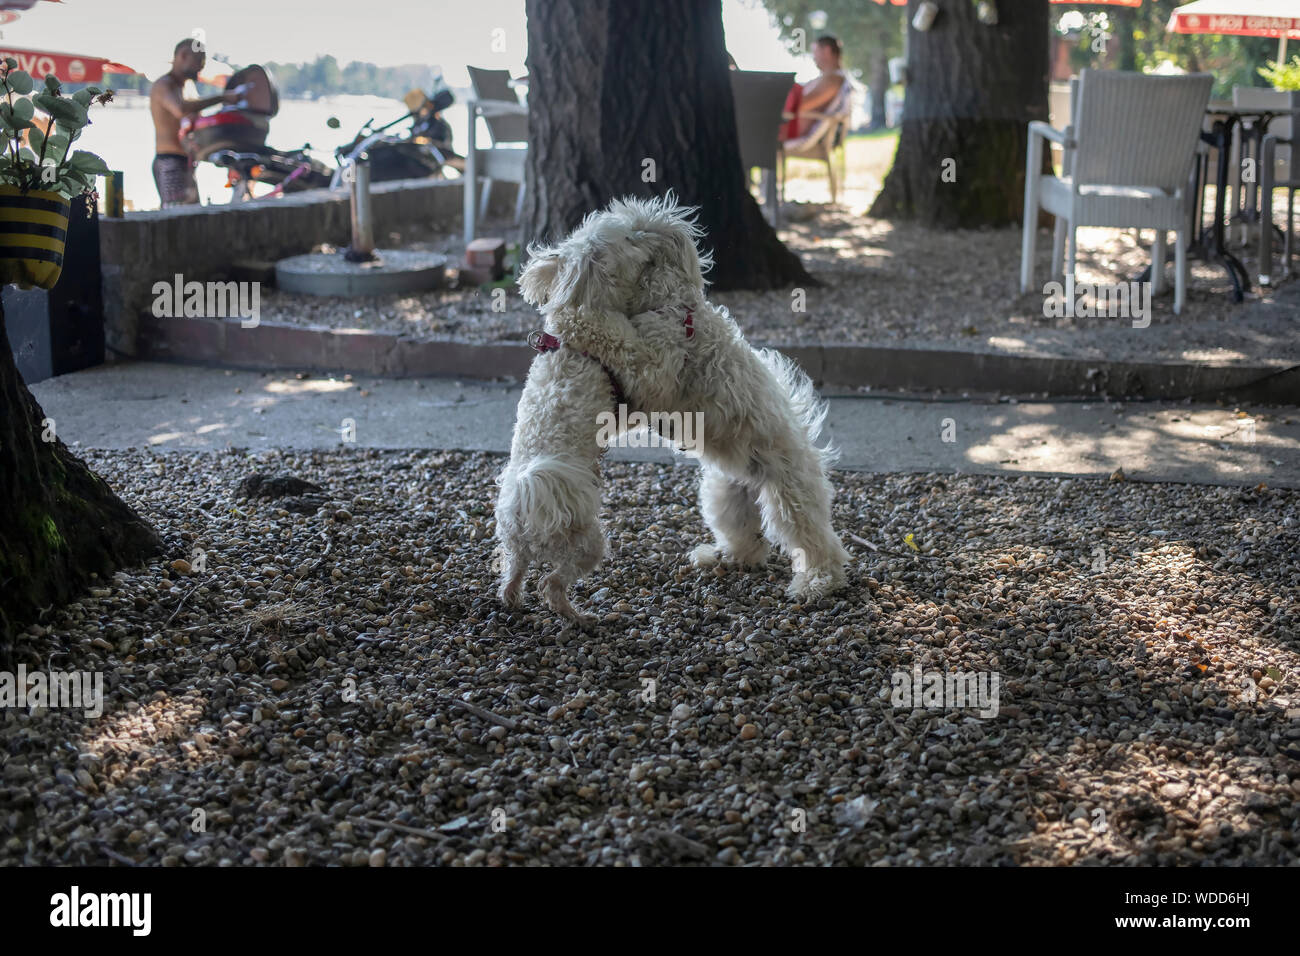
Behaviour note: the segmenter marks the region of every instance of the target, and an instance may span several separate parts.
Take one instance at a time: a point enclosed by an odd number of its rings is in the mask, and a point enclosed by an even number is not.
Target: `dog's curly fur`
[[[555,568],[540,584],[544,600],[557,612],[577,617],[564,594],[568,584],[597,565],[604,550],[599,523],[599,485],[586,479],[598,469],[597,415],[611,409],[610,380],[599,361],[618,377],[631,409],[703,415],[698,451],[702,466],[700,509],[716,540],[691,552],[700,567],[723,561],[747,567],[764,563],[770,540],[791,555],[795,573],[788,592],[794,598],[816,598],[842,587],[848,555],[830,522],[831,485],[825,472],[836,452],[815,445],[827,412],[807,376],[779,352],[752,349],[727,311],[706,301],[703,275],[711,263],[696,247],[702,232],[671,194],[660,199],[621,199],[588,216],[575,232],[555,247],[530,246],[530,261],[518,281],[525,299],[543,311],[547,330],[565,342],[565,348],[536,359],[520,402],[511,459],[502,477],[496,518],[503,554],[502,599],[516,601],[529,563],[548,559]],[[682,328],[686,309],[693,313],[693,335]]]

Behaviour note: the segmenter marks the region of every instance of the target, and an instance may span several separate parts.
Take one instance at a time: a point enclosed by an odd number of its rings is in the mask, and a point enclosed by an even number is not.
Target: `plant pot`
[[[36,288],[51,289],[57,283],[62,269],[70,208],[70,201],[51,191],[32,190],[25,193],[13,186],[0,184],[0,284],[16,283],[22,289]]]

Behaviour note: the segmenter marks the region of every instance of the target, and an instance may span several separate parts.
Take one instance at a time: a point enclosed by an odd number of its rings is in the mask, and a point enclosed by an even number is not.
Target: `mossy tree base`
[[[161,550],[158,534],[57,438],[42,440],[49,432],[42,422],[47,418],[16,370],[0,305],[0,663],[8,667],[18,632],[37,619],[43,609],[64,604],[84,589],[94,573],[102,577]]]
[[[1028,122],[1048,119],[1049,13],[1047,0],[997,4],[999,23],[992,27],[978,22],[974,3],[945,4],[932,29],[923,33],[909,29],[909,83],[898,149],[890,172],[869,214],[875,217],[912,220],[931,228],[968,228],[1011,225],[1021,222]],[[909,23],[915,12],[915,0],[908,8]]]

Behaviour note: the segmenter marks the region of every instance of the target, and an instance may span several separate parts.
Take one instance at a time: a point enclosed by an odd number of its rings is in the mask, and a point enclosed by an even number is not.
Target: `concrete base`
[[[1233,400],[1300,405],[1300,368],[1253,363],[1213,364],[1105,361],[1034,356],[1014,356],[955,350],[930,350],[843,345],[777,346],[780,350],[799,363],[822,389],[874,389],[1013,395],[1087,396],[1147,399]],[[535,354],[524,342],[477,343],[408,339],[391,332],[347,331],[264,323],[247,330],[236,320],[193,318],[158,318],[145,314],[140,317],[140,357],[248,369],[281,369],[348,372],[399,378],[433,376],[488,378],[525,376]]]
[[[280,260],[276,265],[276,280],[279,288],[287,292],[325,296],[361,296],[394,293],[415,293],[446,287],[446,257],[438,254],[403,250],[375,250],[376,259],[369,262],[349,262],[342,253],[310,253]]]

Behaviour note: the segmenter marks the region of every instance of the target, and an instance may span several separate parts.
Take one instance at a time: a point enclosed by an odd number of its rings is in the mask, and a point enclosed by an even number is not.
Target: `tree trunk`
[[[1137,45],[1135,32],[1136,11],[1131,8],[1117,8],[1110,14],[1114,19],[1119,47],[1118,69],[1124,71],[1137,71]]]
[[[893,166],[871,211],[873,216],[916,220],[931,227],[971,227],[1019,223],[1022,210],[1028,121],[1048,119],[1049,0],[998,0],[999,24],[987,27],[976,19],[976,6],[969,2],[945,3],[929,32],[917,32],[910,23],[920,0],[909,0],[909,74],[900,141]]]
[[[741,163],[723,34],[720,0],[658,0],[654,3],[628,3],[623,0],[528,0],[529,145],[524,235],[537,240],[554,240],[570,232],[586,215],[616,197],[661,195],[671,188],[683,203],[696,206],[716,261],[708,280],[718,289],[768,289],[813,282],[797,258],[779,240],[748,191]]]
[[[0,305],[0,662],[8,668],[17,634],[48,607],[65,603],[83,589],[94,573],[103,578],[116,569],[160,550],[158,535],[52,433],[49,421],[16,370]]]

